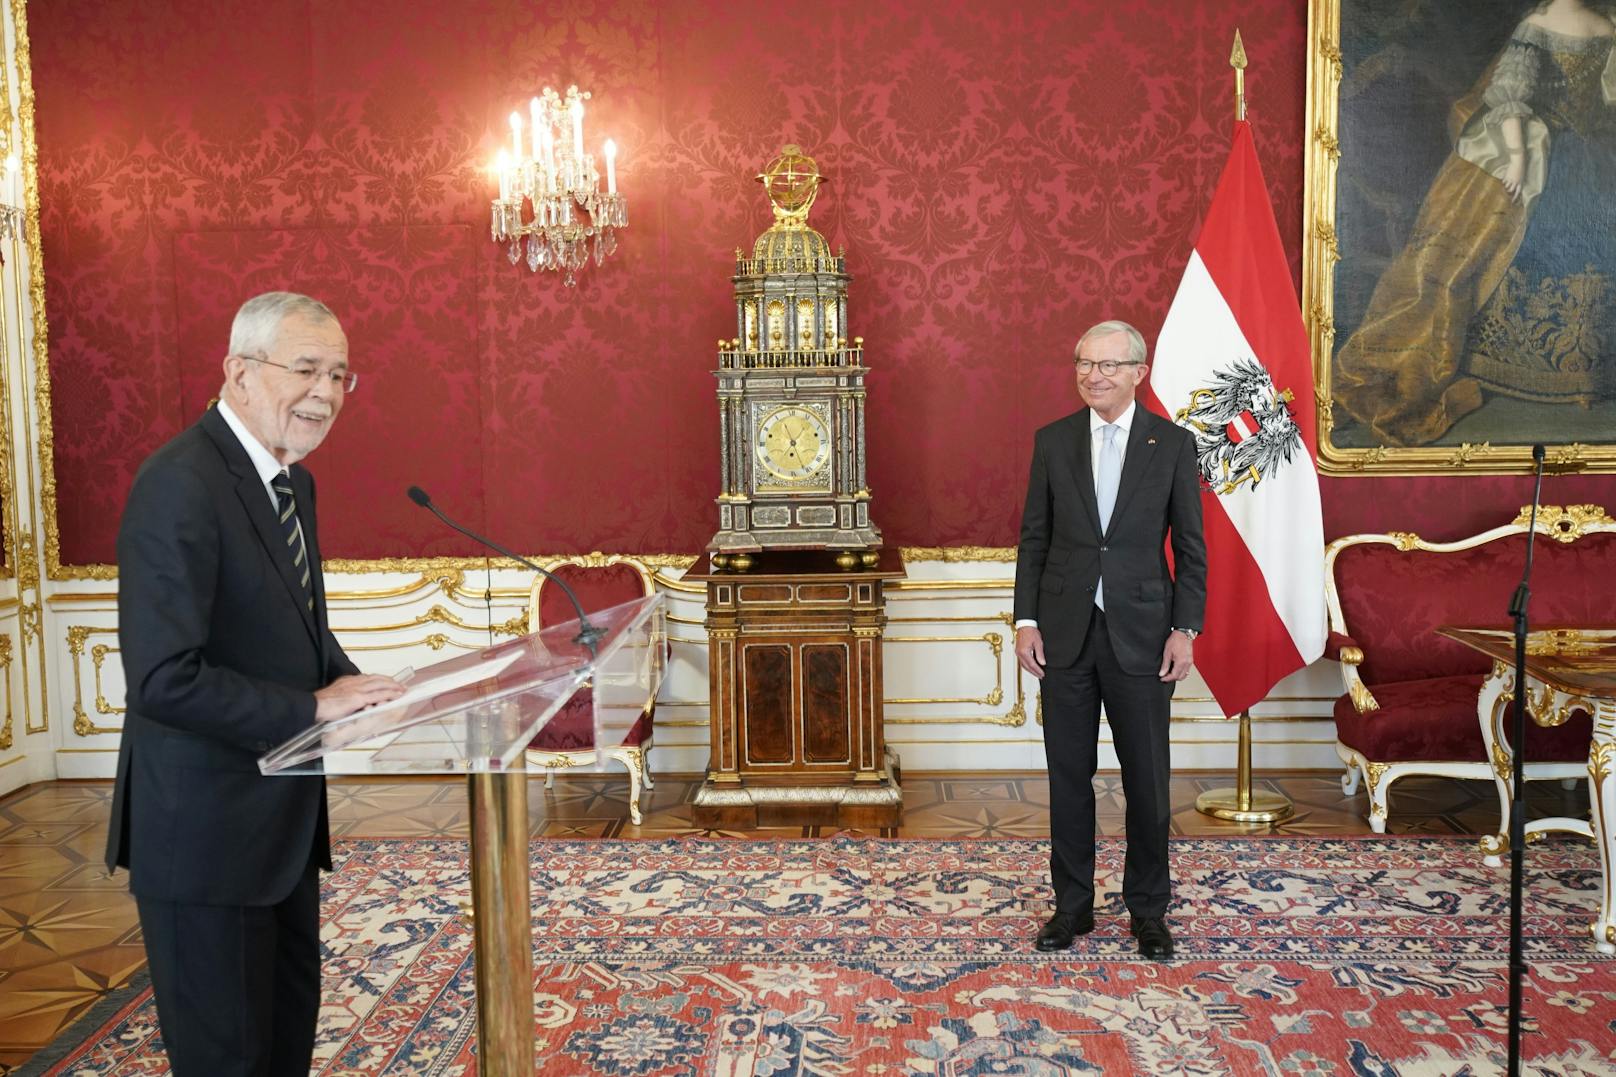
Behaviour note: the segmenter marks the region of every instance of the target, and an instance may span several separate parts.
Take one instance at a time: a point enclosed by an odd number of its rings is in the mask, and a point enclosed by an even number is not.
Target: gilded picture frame
[[[1531,445],[1544,443],[1550,469],[1616,473],[1616,240],[1616,208],[1607,201],[1616,177],[1551,160],[1554,149],[1575,144],[1529,114],[1513,129],[1496,118],[1517,110],[1497,107],[1508,52],[1520,53],[1521,21],[1535,5],[1507,0],[1454,0],[1421,6],[1386,0],[1309,0],[1302,306],[1312,342],[1319,407],[1319,466],[1332,474],[1518,473],[1532,470]],[[1590,51],[1582,76],[1555,85],[1583,86],[1582,103],[1616,108],[1616,46],[1568,37],[1565,49]],[[1525,170],[1509,171],[1510,150],[1525,154]],[[1593,160],[1602,168],[1612,146],[1595,143]],[[1584,0],[1597,14],[1613,5]],[[1519,177],[1512,196],[1504,179]]]

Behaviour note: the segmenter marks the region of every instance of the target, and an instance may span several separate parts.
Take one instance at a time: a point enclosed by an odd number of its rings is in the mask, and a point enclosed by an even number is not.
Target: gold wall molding
[[[951,563],[987,562],[992,563],[1013,563],[1016,559],[1016,547],[959,546],[955,547],[901,547],[901,554],[905,564],[930,562]]]
[[[98,634],[116,634],[117,628],[83,625],[72,625],[67,627],[66,638],[71,657],[74,689],[73,714],[73,730],[76,735],[83,737],[121,732],[121,726],[98,726],[89,716],[84,707],[82,659],[88,637]],[[105,703],[104,697],[99,691],[99,677],[97,677],[98,712]],[[101,713],[120,713],[116,710],[109,709]],[[100,667],[98,659],[96,667],[98,673]]]
[[[11,663],[13,651],[10,633],[0,633],[0,666],[4,666],[5,698],[5,716],[0,728],[0,751],[11,749],[14,742],[14,714],[12,689]]]
[[[46,599],[46,605],[53,607],[84,604],[105,606],[110,608],[116,606],[117,592],[55,592]]]
[[[995,677],[995,685],[988,693],[980,698],[963,697],[905,698],[884,698],[884,705],[956,705],[961,704],[991,707],[999,705],[1003,699],[1003,637],[998,633],[990,632],[977,636],[919,636],[909,637],[887,636],[885,641],[890,644],[901,643],[986,643],[992,654]]]
[[[322,565],[327,574],[362,575],[392,573],[438,578],[447,573],[480,572],[492,569],[525,571],[525,567],[508,558],[489,557],[380,558],[376,559],[327,558]],[[667,574],[667,570],[688,571],[703,555],[658,553],[646,554],[592,552],[588,554],[536,554],[527,558],[547,568],[563,561],[581,560],[592,566],[624,561],[642,565],[660,586],[675,592],[698,594],[704,589]],[[1016,547],[900,547],[904,564],[1015,563]],[[47,514],[47,563],[50,579],[116,580],[116,564],[61,565],[55,520],[55,486],[51,480]],[[892,581],[909,589],[933,589],[1012,588],[1012,577],[991,579],[954,581],[938,580]],[[340,597],[343,592],[331,591],[328,597]],[[495,595],[517,593],[495,589]],[[36,321],[42,317],[42,308],[36,311]],[[36,349],[41,335],[36,331]]]

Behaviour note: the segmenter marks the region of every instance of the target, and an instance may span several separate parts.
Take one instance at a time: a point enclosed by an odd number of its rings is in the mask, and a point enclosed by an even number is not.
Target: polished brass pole
[[[510,772],[473,774],[469,777],[475,985],[478,1014],[478,1072],[485,1077],[530,1077],[534,1071],[534,997],[528,843],[527,774],[521,754]]]
[[[1243,823],[1272,823],[1288,819],[1294,811],[1291,801],[1282,794],[1270,792],[1253,792],[1252,786],[1251,750],[1252,740],[1250,711],[1246,710],[1239,715],[1239,732],[1237,786],[1233,788],[1220,788],[1201,793],[1195,805],[1200,812],[1216,818]]]

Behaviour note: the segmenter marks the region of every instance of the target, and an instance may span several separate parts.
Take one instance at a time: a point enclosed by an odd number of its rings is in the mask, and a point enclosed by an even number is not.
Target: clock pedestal
[[[713,569],[708,562],[683,578],[705,584],[710,661],[711,753],[706,780],[695,795],[693,817],[699,826],[727,829],[782,825],[826,825],[872,829],[897,826],[902,813],[896,759],[886,748],[883,725],[882,640],[886,621],[884,583],[905,576],[898,550],[883,549],[872,568],[843,570],[829,551],[765,551],[754,556],[752,569],[743,573]]]

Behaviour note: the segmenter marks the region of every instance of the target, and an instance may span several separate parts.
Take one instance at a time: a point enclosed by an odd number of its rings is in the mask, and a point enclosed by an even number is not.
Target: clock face
[[[829,459],[831,447],[829,431],[823,419],[813,411],[799,406],[788,405],[776,409],[764,417],[757,427],[757,458],[771,474],[786,482],[798,482],[813,477],[822,470]]]

